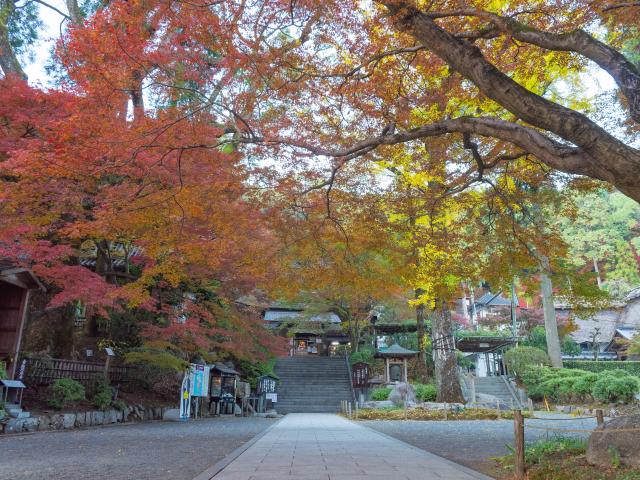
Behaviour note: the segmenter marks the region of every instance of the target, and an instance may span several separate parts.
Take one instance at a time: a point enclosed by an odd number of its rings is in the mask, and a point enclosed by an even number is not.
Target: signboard
[[[257,385],[257,393],[259,394],[268,393],[272,393],[276,392],[277,382],[275,378],[268,376],[259,377]]]
[[[277,393],[266,393],[265,396],[266,400],[270,400],[275,403],[277,402]]]
[[[207,397],[209,393],[209,386],[210,366],[191,364],[190,373],[190,395],[194,397]]]
[[[182,383],[180,393],[180,419],[187,421],[190,417],[190,403],[191,405],[190,396],[191,384],[190,380],[191,376],[189,373],[185,373]]]

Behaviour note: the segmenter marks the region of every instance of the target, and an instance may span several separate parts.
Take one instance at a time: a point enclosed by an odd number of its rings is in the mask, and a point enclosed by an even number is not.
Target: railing
[[[514,408],[517,409],[521,409],[524,407],[523,406],[519,397],[516,393],[507,376],[500,376],[507,388],[514,402]]]
[[[88,384],[94,377],[105,374],[105,364],[64,359],[32,358],[27,357],[21,360],[19,375],[20,379],[31,385],[44,386],[50,385],[54,380],[69,378],[84,384]],[[109,381],[114,384],[131,382],[134,367],[123,366],[119,365],[110,365],[108,371]]]

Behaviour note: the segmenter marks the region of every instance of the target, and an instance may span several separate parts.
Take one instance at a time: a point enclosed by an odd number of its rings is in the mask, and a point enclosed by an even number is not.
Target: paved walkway
[[[433,479],[460,480],[485,480],[490,478],[469,469],[332,414],[288,414],[213,478],[215,480],[266,480],[293,479],[316,480],[429,480]]]

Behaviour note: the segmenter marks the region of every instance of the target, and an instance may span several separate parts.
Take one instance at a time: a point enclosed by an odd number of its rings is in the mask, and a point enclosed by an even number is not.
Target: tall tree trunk
[[[75,25],[81,25],[84,19],[84,15],[78,4],[78,0],[65,0],[68,12],[72,22]]]
[[[15,2],[12,0],[0,0],[0,67],[4,76],[15,75],[25,80],[28,78],[17,58],[14,50],[10,43],[8,25],[9,19],[15,9]]]
[[[477,317],[477,313],[475,300],[474,285],[471,283],[469,283],[470,298],[471,314],[471,323],[474,330],[477,330],[478,322]]]
[[[419,352],[418,357],[420,365],[422,366],[426,365],[425,340],[425,305],[421,303],[415,306],[416,316],[418,350]],[[419,299],[424,293],[423,289],[417,288],[414,293],[416,299]]]
[[[593,261],[594,269],[596,274],[597,282],[599,289],[602,289],[602,281],[598,264],[596,256],[595,258],[594,256]]]
[[[543,308],[546,338],[547,348],[548,354],[550,358],[552,366],[560,368],[563,366],[554,301],[552,281],[550,277],[550,266],[548,258],[542,256],[541,260],[540,281],[543,304]]]
[[[448,304],[445,300],[438,299],[433,312],[431,333],[436,382],[438,392],[437,397],[437,401],[441,402],[456,403],[464,403],[464,398],[462,392],[458,373],[457,358],[451,318]]]

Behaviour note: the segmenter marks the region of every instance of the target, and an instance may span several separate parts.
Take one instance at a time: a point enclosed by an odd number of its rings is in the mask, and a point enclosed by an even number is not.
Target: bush
[[[349,357],[350,366],[361,362],[363,363],[372,364],[374,359],[375,350],[370,347],[363,347],[357,352],[352,352]]]
[[[173,355],[169,352],[149,349],[142,349],[137,351],[133,351],[125,354],[125,363],[136,367],[133,373],[132,383],[140,388],[152,391],[167,398],[173,399],[176,391],[179,391],[183,374],[189,363]]]
[[[108,381],[103,375],[94,377],[92,381],[90,389],[90,397],[95,407],[101,410],[107,410],[111,405],[113,395],[111,387]]]
[[[5,362],[0,362],[0,379],[6,379],[8,376]]]
[[[622,370],[609,370],[599,374],[597,380],[594,384],[592,393],[595,398],[604,402],[628,401],[633,399],[634,395],[639,392],[640,386],[639,379]]]
[[[565,368],[572,369],[579,369],[597,373],[609,370],[623,370],[633,375],[640,377],[640,361],[594,361],[572,360],[563,362]]]
[[[83,385],[76,381],[71,379],[58,379],[53,382],[50,388],[51,396],[48,401],[49,405],[57,409],[61,409],[77,402],[85,399],[85,389]]]
[[[546,352],[536,347],[524,346],[520,346],[511,349],[506,352],[504,356],[505,363],[510,371],[520,378],[526,369],[532,366],[541,366],[550,364],[550,359]]]
[[[604,402],[629,401],[640,389],[640,380],[624,371],[618,370],[610,370],[598,373],[574,369],[560,369],[545,367],[529,367],[524,370],[521,380],[531,398],[535,400],[546,398],[553,401],[590,401],[594,398]]]
[[[383,401],[388,400],[390,394],[392,390],[392,388],[388,387],[383,387],[385,388],[381,388],[373,390],[371,394],[371,399],[375,401]]]
[[[436,400],[437,396],[437,389],[435,385],[431,384],[414,384],[415,391],[417,400],[424,402],[432,402]]]

